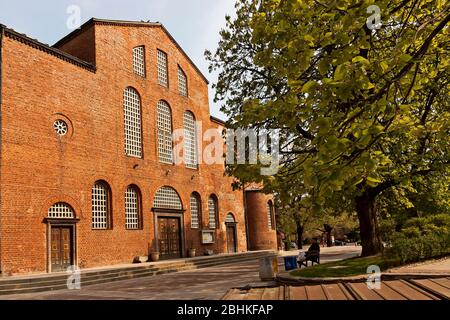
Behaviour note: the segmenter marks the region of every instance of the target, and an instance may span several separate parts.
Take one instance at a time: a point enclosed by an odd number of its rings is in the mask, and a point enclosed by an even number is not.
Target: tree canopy
[[[239,178],[242,183],[253,181],[264,182],[268,190],[274,190],[281,185],[293,186],[293,193],[301,197],[303,204],[314,211],[336,204],[353,206],[359,217],[364,255],[374,254],[382,249],[377,223],[377,198],[383,192],[392,188],[414,191],[418,185],[429,185],[430,176],[448,179],[450,158],[449,41],[450,4],[446,1],[428,0],[379,0],[238,0],[236,4],[236,19],[227,18],[227,26],[222,32],[219,47],[215,53],[206,52],[212,70],[221,70],[216,88],[216,100],[223,103],[222,111],[229,117],[228,128],[280,129],[280,142],[282,159],[278,173],[273,176],[261,176],[258,170],[259,165],[228,164],[229,173]],[[371,18],[368,6],[377,5],[381,15],[381,22],[375,29],[368,24]]]

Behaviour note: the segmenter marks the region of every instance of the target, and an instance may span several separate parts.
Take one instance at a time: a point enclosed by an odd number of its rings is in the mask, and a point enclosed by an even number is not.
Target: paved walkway
[[[0,296],[0,299],[6,299],[67,300],[101,300],[106,299],[111,300],[136,299],[155,300],[219,300],[230,288],[243,287],[249,284],[263,284],[259,278],[259,261],[250,261],[189,271],[127,280],[116,282],[83,287],[79,290],[65,290],[50,292],[15,295]],[[359,255],[361,247],[344,247],[322,248],[321,262],[333,261]],[[297,254],[297,251],[290,251],[282,254],[287,255]],[[279,262],[282,271],[282,257]]]
[[[450,257],[445,257],[447,258],[420,263],[400,267],[389,270],[390,273],[441,273],[450,274]]]

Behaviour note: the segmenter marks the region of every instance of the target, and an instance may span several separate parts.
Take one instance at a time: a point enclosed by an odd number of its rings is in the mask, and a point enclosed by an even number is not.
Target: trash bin
[[[284,257],[285,270],[287,271],[289,270],[296,269],[297,267],[297,256],[288,256]]]

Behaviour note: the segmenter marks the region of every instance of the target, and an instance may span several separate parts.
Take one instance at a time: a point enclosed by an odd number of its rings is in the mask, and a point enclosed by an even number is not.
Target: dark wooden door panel
[[[72,231],[72,227],[51,227],[51,268],[52,272],[57,272],[67,270],[68,267],[72,265],[73,259]]]
[[[227,228],[227,243],[228,253],[234,253],[237,251],[236,248],[236,232],[235,226],[228,225]]]
[[[180,218],[158,218],[158,226],[159,246],[161,258],[166,259],[173,258],[177,258],[181,257],[181,241]]]

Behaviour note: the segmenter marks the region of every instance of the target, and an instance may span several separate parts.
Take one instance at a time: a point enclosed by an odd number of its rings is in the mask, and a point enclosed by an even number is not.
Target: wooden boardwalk
[[[323,284],[299,286],[290,286],[284,285],[277,287],[253,288],[248,290],[236,288],[230,290],[224,295],[223,300],[450,300],[450,277],[443,277],[441,278],[426,279],[390,280],[382,281],[380,289],[369,289],[365,282],[347,282],[328,284]]]

